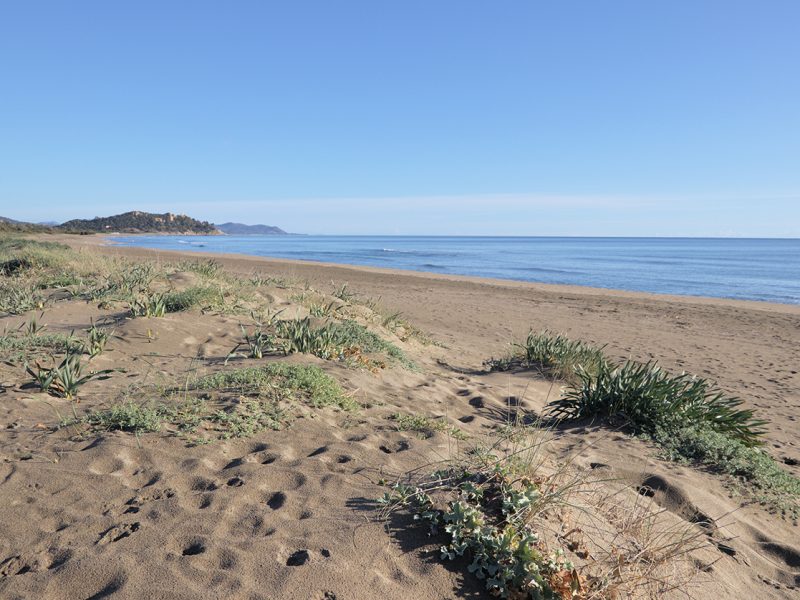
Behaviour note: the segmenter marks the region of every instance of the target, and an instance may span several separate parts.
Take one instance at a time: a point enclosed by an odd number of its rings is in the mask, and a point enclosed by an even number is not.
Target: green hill
[[[77,232],[109,233],[113,232],[130,233],[161,233],[184,234],[215,234],[220,233],[213,224],[205,221],[199,221],[185,215],[176,215],[171,213],[157,214],[135,211],[108,217],[97,217],[93,219],[77,219],[68,221],[60,225],[57,229],[70,233]]]

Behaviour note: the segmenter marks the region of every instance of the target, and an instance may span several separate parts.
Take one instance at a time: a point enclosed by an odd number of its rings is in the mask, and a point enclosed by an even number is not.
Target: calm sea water
[[[118,244],[172,250],[190,250],[307,260],[559,284],[566,284],[660,293],[758,300],[783,303],[800,304],[800,239],[600,238],[330,236],[121,236],[114,239]]]

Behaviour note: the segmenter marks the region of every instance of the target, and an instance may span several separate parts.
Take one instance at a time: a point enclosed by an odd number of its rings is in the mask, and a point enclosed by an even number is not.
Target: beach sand
[[[0,371],[0,598],[207,598],[424,599],[485,597],[482,587],[459,563],[440,562],[437,542],[412,525],[379,519],[373,501],[386,491],[378,483],[451,456],[466,444],[438,431],[425,440],[409,431],[397,431],[389,417],[398,412],[440,416],[475,440],[489,433],[515,413],[537,414],[559,394],[560,384],[531,372],[489,372],[483,362],[503,355],[530,330],[550,330],[599,345],[614,359],[656,360],[667,369],[705,376],[767,418],[766,450],[789,471],[800,477],[800,306],[701,298],[677,297],[214,254],[227,272],[293,278],[327,293],[344,282],[361,297],[377,298],[389,312],[397,311],[437,344],[389,336],[420,368],[414,371],[394,366],[372,372],[302,354],[269,360],[319,365],[366,407],[354,414],[320,408],[280,430],[193,447],[172,434],[110,432],[77,438],[69,429],[52,430],[61,416],[105,406],[127,388],[131,400],[146,401],[138,385],[224,368],[221,363],[240,336],[241,315],[174,313],[158,319],[125,319],[121,309],[102,309],[83,300],[62,300],[46,308],[48,332],[78,331],[101,317],[117,318],[109,350],[95,359],[97,368],[124,368],[126,373],[86,384],[79,405],[22,386],[29,379],[17,365]],[[721,477],[700,468],[660,460],[653,445],[600,423],[555,431],[550,452],[555,459],[570,457],[579,467],[602,472],[636,490],[645,482],[657,489],[651,500],[679,525],[704,514],[709,546],[696,556],[700,572],[686,592],[697,598],[800,598],[800,531],[795,524],[731,494]],[[200,253],[163,252],[103,245],[103,238],[64,236],[60,239],[85,253],[164,262],[211,257]],[[266,295],[273,306],[297,311],[284,289],[270,289]],[[23,315],[0,319],[11,330],[31,317]]]

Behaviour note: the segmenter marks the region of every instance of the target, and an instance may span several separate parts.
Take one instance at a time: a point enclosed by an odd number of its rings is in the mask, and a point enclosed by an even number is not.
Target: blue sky
[[[263,222],[299,232],[412,234],[800,236],[800,1],[542,2],[425,1],[371,2],[8,2],[0,8],[0,216],[39,221],[113,214],[133,209],[180,212],[211,221]]]

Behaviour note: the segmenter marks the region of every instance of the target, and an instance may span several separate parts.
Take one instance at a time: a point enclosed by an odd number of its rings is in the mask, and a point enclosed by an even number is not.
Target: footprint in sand
[[[407,440],[402,440],[395,443],[381,445],[379,448],[383,453],[390,454],[405,451],[410,448],[410,444]]]
[[[102,533],[96,544],[102,545],[116,542],[128,537],[140,529],[140,522],[135,522],[133,523],[121,524],[112,527]]]
[[[281,509],[284,505],[287,499],[286,493],[281,492],[275,492],[268,498],[266,503],[269,508],[273,510],[277,510]]]

